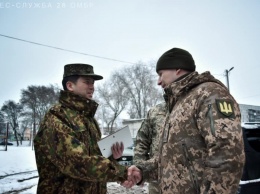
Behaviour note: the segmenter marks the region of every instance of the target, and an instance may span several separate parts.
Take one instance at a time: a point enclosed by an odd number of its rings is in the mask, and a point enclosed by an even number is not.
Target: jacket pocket
[[[189,154],[187,146],[184,141],[183,143],[182,141],[182,147],[184,155],[185,160],[185,164],[189,171],[191,182],[192,180],[193,186],[197,194],[200,194],[200,188],[198,182],[198,177],[192,162],[193,162],[191,156]]]

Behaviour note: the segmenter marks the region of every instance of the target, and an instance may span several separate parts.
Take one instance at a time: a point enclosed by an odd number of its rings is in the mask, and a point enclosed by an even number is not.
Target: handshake
[[[127,177],[129,177],[125,181],[121,183],[121,185],[127,188],[131,188],[133,186],[137,184],[140,184],[142,180],[142,171],[138,168],[135,166],[134,165],[130,166],[127,170]]]
[[[142,179],[142,171],[138,168],[136,166],[132,165],[127,170],[127,180],[126,180],[123,182],[121,182],[121,185],[127,188],[130,188],[135,185],[141,183]],[[116,142],[111,148],[112,154],[114,159],[117,159],[121,157],[124,149],[124,145],[121,141],[121,143]]]

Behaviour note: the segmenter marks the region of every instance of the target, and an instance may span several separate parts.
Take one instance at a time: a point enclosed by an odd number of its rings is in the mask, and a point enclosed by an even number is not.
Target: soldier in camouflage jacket
[[[157,105],[153,107],[148,111],[147,116],[147,117],[143,122],[139,130],[138,131],[136,138],[136,146],[134,152],[134,164],[138,166],[147,164],[146,163],[146,161],[158,154],[158,150],[160,137],[161,136],[160,131],[164,122],[166,114],[166,104],[165,102]],[[148,179],[145,181],[149,182],[149,194],[156,194],[160,193],[159,185],[157,181],[157,179],[153,180],[149,180],[149,176]]]
[[[102,156],[96,141],[101,139],[101,134],[97,123],[94,117],[98,105],[95,101],[91,100],[94,89],[93,85],[95,80],[102,79],[103,76],[95,75],[92,66],[84,64],[69,64],[64,67],[64,81],[63,86],[73,90],[73,92],[69,91],[61,91],[58,104],[52,107],[47,113],[41,123],[40,128],[34,140],[35,151],[37,166],[39,174],[39,181],[37,191],[38,194],[106,194],[106,181],[123,181],[127,179],[127,171],[126,167],[119,165],[113,158],[107,159]],[[69,76],[74,76],[75,81]]]
[[[139,166],[143,171],[143,176],[155,176],[158,172],[158,178],[160,183],[161,193],[166,194],[236,194],[243,169],[245,159],[242,135],[239,106],[226,87],[208,72],[198,74],[195,70],[195,64],[191,55],[187,51],[177,48],[173,48],[162,55],[158,60],[156,69],[159,76],[158,84],[163,87],[168,98],[168,111],[162,134],[159,151],[159,157],[150,160],[151,165],[143,166]]]

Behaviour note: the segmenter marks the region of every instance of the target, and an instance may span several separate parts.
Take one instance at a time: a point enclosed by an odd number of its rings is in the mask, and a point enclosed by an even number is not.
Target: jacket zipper
[[[215,130],[213,118],[212,109],[212,104],[209,104],[208,107],[209,108],[208,113],[207,115],[210,121],[210,127],[212,135],[215,136]]]
[[[193,165],[192,162],[192,160],[190,159],[187,147],[185,143],[182,143],[183,150],[185,159],[186,159],[186,164],[188,168],[190,173],[191,181],[192,181],[197,194],[201,193],[200,192],[200,189],[198,185],[198,178]]]

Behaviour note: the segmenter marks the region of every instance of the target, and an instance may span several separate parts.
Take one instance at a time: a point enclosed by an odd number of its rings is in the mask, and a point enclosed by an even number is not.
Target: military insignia
[[[219,112],[223,114],[224,116],[229,117],[234,114],[234,105],[233,101],[227,100],[217,99],[216,102],[217,107]]]

